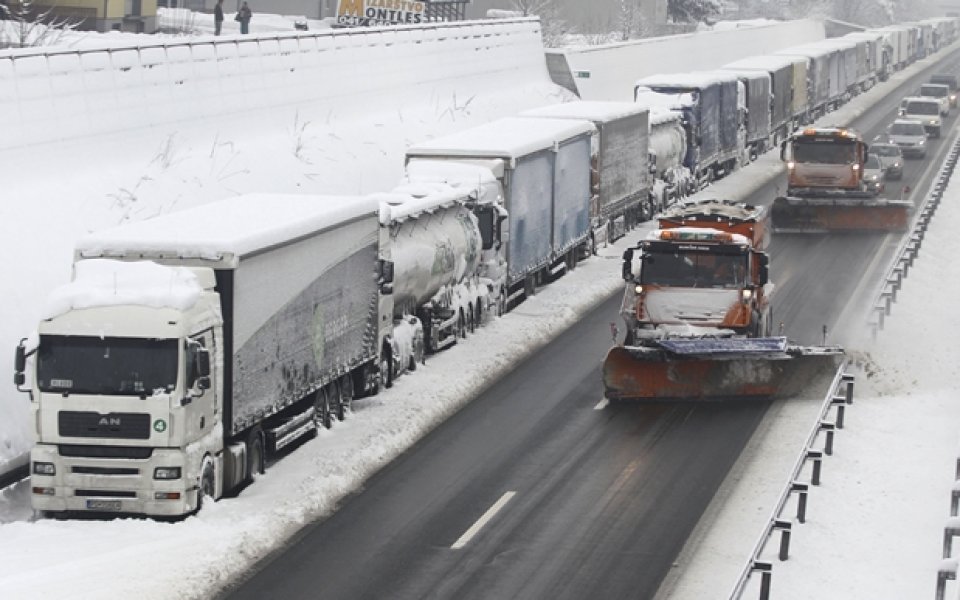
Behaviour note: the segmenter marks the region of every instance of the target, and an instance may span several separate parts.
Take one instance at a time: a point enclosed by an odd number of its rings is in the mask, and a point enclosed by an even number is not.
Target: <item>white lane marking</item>
[[[594,410],[602,410],[608,406],[609,405],[609,401],[607,398],[603,398],[596,406],[595,404]]]
[[[451,546],[451,549],[462,549],[492,518],[516,495],[516,491],[508,491],[495,503]]]

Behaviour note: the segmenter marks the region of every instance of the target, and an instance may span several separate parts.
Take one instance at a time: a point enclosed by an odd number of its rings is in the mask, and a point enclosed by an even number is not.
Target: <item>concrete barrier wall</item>
[[[376,110],[387,96],[394,98],[438,82],[455,87],[458,81],[470,80],[473,88],[488,78],[492,89],[549,80],[543,58],[539,22],[532,18],[362,30],[347,30],[205,39],[135,47],[51,51],[33,50],[0,52],[0,149],[108,133],[116,133],[172,123],[308,103],[357,110]]]
[[[585,100],[602,100],[633,101],[632,82],[643,77],[663,73],[674,73],[714,69],[730,62],[751,56],[764,54],[794,45],[825,39],[824,27],[822,21],[798,20],[755,27],[702,32],[573,49],[547,50],[548,54],[564,54],[580,97]],[[555,78],[558,84],[564,83]]]

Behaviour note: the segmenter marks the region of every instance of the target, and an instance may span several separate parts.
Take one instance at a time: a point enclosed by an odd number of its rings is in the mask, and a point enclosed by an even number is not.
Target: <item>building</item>
[[[30,7],[32,13],[39,15],[49,12],[50,16],[58,19],[66,19],[72,23],[77,23],[77,30],[91,30],[103,32],[113,30],[132,32],[154,33],[157,28],[157,0],[35,0]],[[7,0],[6,4],[15,12],[19,4],[17,0]]]
[[[599,34],[623,31],[624,7],[633,12],[631,29],[649,34],[662,32],[667,20],[667,0],[575,0],[555,0],[547,5],[547,11],[552,12],[550,17],[564,21],[570,27],[581,33]],[[482,18],[488,9],[517,10],[519,2],[515,0],[472,0],[467,10],[467,18]]]

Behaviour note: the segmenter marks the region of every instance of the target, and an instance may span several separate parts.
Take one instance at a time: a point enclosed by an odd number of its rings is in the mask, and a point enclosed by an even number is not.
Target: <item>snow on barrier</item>
[[[932,189],[923,201],[916,215],[911,233],[904,238],[884,278],[881,283],[873,304],[868,323],[874,340],[884,326],[886,317],[890,315],[900,290],[914,262],[918,256],[930,224],[960,159],[960,139],[957,139],[940,168]]]
[[[676,73],[716,69],[726,64],[746,57],[764,54],[791,46],[825,39],[824,22],[812,20],[796,20],[753,27],[702,32],[644,39],[626,42],[574,48],[547,50],[547,63],[554,82],[571,90],[585,100],[633,101],[633,82],[643,77],[663,73]]]
[[[488,79],[492,90],[549,80],[544,62],[539,20],[532,18],[507,20],[472,21],[403,27],[282,33],[239,37],[206,37],[174,42],[98,49],[54,50],[32,49],[0,52],[0,149],[108,133],[302,103],[323,103],[354,110],[383,110],[382,98],[417,91],[429,97],[431,83],[452,86],[467,79],[475,86]]]
[[[780,561],[788,560],[793,521],[782,517],[788,503],[796,494],[796,521],[801,524],[806,522],[807,503],[810,485],[819,486],[823,457],[832,455],[835,431],[844,428],[845,408],[853,403],[854,376],[846,373],[847,363],[845,360],[838,368],[825,397],[818,417],[799,454],[792,472],[771,515],[763,529],[750,557],[728,597],[732,600],[742,599],[752,574],[760,573],[759,600],[769,600],[773,568],[773,563],[764,558],[766,547],[776,530],[781,533],[777,556]],[[807,463],[811,464],[809,481],[800,480]],[[836,410],[833,422],[828,421],[828,415],[834,406]],[[822,448],[817,444],[823,433]]]

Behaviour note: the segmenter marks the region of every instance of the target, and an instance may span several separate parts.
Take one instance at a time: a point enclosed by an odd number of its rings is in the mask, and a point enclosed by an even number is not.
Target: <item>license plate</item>
[[[121,500],[110,500],[88,499],[86,502],[86,508],[90,510],[111,511],[119,511],[121,508]]]

